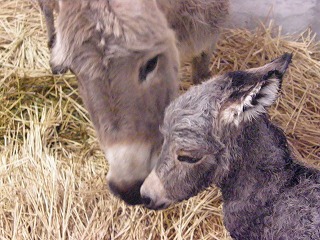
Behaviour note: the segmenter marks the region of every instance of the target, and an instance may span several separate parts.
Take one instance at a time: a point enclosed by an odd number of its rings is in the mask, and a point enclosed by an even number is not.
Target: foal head
[[[272,105],[277,98],[281,86],[282,78],[291,60],[291,54],[285,54],[272,62],[261,67],[242,71],[232,72],[216,77],[201,85],[194,87],[171,103],[166,112],[162,129],[164,136],[164,141],[158,163],[155,168],[146,179],[141,188],[141,194],[146,206],[153,209],[165,208],[171,204],[192,197],[212,183],[219,185],[228,174],[232,163],[232,156],[237,156],[241,154],[235,140],[247,124],[252,124],[264,115],[266,108]],[[251,149],[245,151],[254,151],[254,145]]]

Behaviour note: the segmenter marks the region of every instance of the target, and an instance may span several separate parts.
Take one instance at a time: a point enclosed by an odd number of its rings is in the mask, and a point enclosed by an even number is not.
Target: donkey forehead
[[[144,1],[134,0],[126,1],[128,0],[104,1],[106,6],[103,12],[100,8],[94,10],[98,12],[96,22],[96,30],[100,32],[107,42],[110,37],[116,39],[115,43],[119,45],[125,45],[126,49],[137,50],[149,49],[160,42],[167,38],[166,33],[169,29],[166,20],[160,11],[154,6],[152,15],[150,9],[144,9],[141,2]],[[128,9],[128,5],[135,6],[135,9]]]
[[[144,28],[146,30],[143,32],[139,32],[133,29],[125,29],[121,36],[118,35],[113,32],[107,32],[109,26],[103,26],[99,23],[97,23],[97,29],[101,28],[101,45],[106,48],[108,52],[114,55],[123,56],[134,53],[138,53],[140,54],[150,50],[154,50],[165,44],[168,40],[171,41],[175,38],[171,30],[163,28],[156,31],[152,31],[148,32],[143,26],[139,25],[140,30]],[[159,33],[163,33],[160,36]]]
[[[87,1],[79,0],[75,0],[73,4],[68,4],[64,2],[59,15],[60,20],[58,26],[63,25],[63,35],[70,36],[72,44],[78,45],[84,42],[93,41],[98,41],[100,47],[113,45],[122,46],[126,49],[139,50],[152,48],[154,43],[160,42],[167,38],[167,33],[169,29],[166,20],[161,12],[155,7],[152,12],[146,6],[151,5],[147,1],[135,0],[112,0],[114,1],[96,0]],[[145,5],[140,11],[128,10],[128,5]],[[121,54],[118,48],[118,53]]]

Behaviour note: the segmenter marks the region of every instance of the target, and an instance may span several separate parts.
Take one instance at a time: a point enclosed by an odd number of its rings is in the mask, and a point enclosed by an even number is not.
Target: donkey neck
[[[271,215],[273,210],[273,204],[279,195],[291,181],[294,175],[294,163],[290,153],[284,133],[270,122],[265,115],[259,119],[243,127],[237,136],[230,137],[230,142],[225,145],[234,150],[230,152],[230,172],[218,186],[221,188],[224,206],[224,222],[232,237],[236,239],[252,239],[257,236],[252,235],[263,231],[263,224],[261,224],[267,216]]]
[[[245,201],[249,199],[258,201],[262,205],[267,203],[269,198],[271,199],[278,194],[281,190],[293,176],[296,163],[294,162],[287,144],[287,141],[283,131],[271,123],[266,116],[262,116],[261,118],[244,126],[237,136],[230,138],[232,141],[226,144],[234,151],[230,153],[230,171],[227,177],[219,185],[221,188],[223,195],[225,201],[240,200]]]
[[[224,222],[232,237],[236,239],[259,239],[264,229],[265,225],[273,214],[273,207],[276,205],[280,195],[293,188],[305,180],[320,183],[320,173],[315,169],[309,168],[294,160],[288,147],[286,138],[282,130],[273,125],[265,115],[258,120],[244,127],[236,137],[230,138],[229,149],[238,149],[230,153],[230,172],[218,186],[221,188],[224,206]]]

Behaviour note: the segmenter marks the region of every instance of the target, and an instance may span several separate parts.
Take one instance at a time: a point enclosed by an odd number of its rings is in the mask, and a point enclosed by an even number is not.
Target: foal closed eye
[[[203,158],[196,158],[188,156],[179,155],[177,158],[180,162],[195,163],[201,160]]]
[[[153,58],[148,61],[144,66],[140,68],[139,75],[139,81],[141,82],[145,81],[149,73],[150,73],[155,70],[155,69],[157,65],[159,56],[157,56]]]

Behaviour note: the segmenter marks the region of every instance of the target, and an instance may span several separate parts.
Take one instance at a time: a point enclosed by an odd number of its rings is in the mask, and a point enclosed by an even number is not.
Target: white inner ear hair
[[[260,94],[264,95],[263,96],[262,98],[258,99],[258,101],[261,105],[265,107],[270,106],[274,103],[278,96],[280,85],[280,79],[276,78],[272,78],[274,79],[269,79],[267,80],[268,84],[261,89]]]
[[[253,88],[252,88],[250,92],[240,100],[232,104],[225,109],[222,114],[221,120],[226,123],[233,123],[237,126],[243,121],[250,121],[266,111],[265,107],[271,106],[277,98],[278,93],[280,84],[279,79],[276,78],[272,79],[268,79],[266,84],[263,87],[263,82],[259,83]],[[254,100],[256,102],[253,104]],[[258,93],[259,97],[257,98]]]

